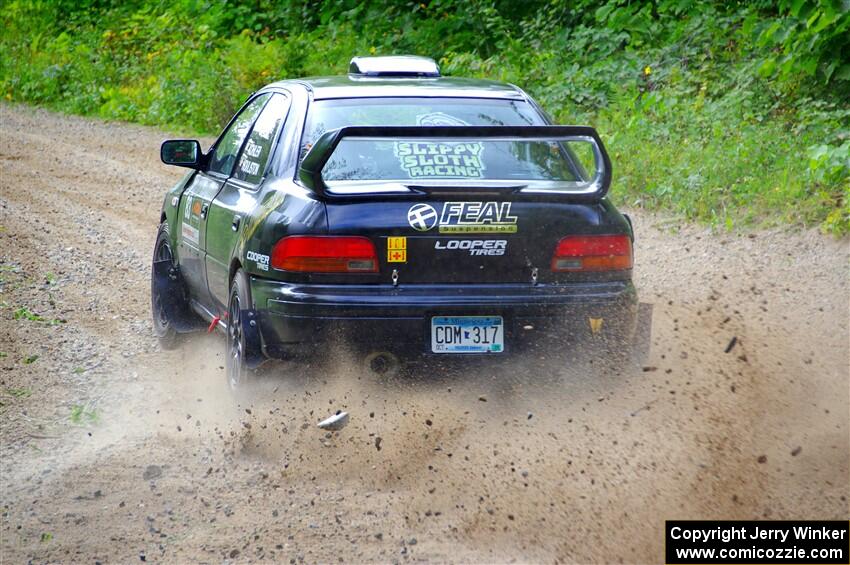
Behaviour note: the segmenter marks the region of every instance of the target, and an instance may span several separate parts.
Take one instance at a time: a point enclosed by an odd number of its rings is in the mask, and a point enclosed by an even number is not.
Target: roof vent
[[[439,67],[433,59],[425,57],[405,55],[398,56],[364,57],[355,57],[350,60],[349,73],[353,75],[372,77],[440,77]]]

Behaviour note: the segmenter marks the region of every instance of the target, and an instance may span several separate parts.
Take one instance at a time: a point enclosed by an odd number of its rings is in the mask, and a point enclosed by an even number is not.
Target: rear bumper
[[[568,342],[591,334],[589,318],[603,318],[602,334],[619,337],[633,333],[637,310],[636,294],[632,282],[577,283],[553,285],[508,284],[454,285],[323,285],[280,282],[251,278],[252,298],[258,315],[263,353],[270,357],[278,357],[304,349],[321,349],[325,346],[341,342],[351,345],[413,353],[430,353],[430,317],[441,315],[499,315],[505,319],[505,349],[508,353],[542,341]]]

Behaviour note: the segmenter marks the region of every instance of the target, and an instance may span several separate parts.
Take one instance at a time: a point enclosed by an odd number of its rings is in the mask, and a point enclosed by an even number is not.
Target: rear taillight
[[[630,236],[624,235],[595,235],[593,236],[571,236],[562,238],[557,244],[551,265],[553,271],[558,272],[604,271],[632,269],[632,249]]]
[[[356,236],[288,236],[279,240],[272,251],[271,262],[272,267],[287,271],[322,273],[371,273],[378,272],[378,263],[375,247],[368,238]]]

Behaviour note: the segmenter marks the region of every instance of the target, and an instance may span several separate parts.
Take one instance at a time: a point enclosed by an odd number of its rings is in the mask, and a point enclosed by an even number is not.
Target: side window
[[[233,176],[238,179],[251,184],[259,183],[264,173],[267,162],[271,154],[274,141],[287,116],[290,104],[289,98],[280,94],[274,94],[259,116],[243,149]]]
[[[225,175],[230,175],[236,160],[237,155],[254,121],[268,99],[269,95],[265,94],[254,99],[242,110],[219,140],[210,159],[208,170]]]

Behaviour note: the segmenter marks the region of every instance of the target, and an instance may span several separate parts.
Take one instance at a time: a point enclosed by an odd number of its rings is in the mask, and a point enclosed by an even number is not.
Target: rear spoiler
[[[549,189],[520,188],[519,192],[536,193],[563,193],[577,200],[594,201],[601,199],[608,192],[612,178],[611,161],[595,128],[587,126],[545,126],[349,126],[328,131],[319,137],[302,160],[299,171],[299,178],[304,185],[321,195],[331,197],[336,196],[328,188],[322,176],[322,170],[340,143],[345,138],[392,139],[473,139],[477,141],[516,141],[520,140],[557,141],[579,140],[593,142],[597,173],[585,190],[568,192]]]

